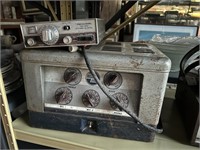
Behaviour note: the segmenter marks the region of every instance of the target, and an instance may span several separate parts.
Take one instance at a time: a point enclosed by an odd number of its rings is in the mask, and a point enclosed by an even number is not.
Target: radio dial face
[[[125,108],[127,108],[129,103],[128,97],[123,93],[116,93],[112,96]],[[119,109],[117,105],[112,101],[110,99],[110,106],[115,110],[122,110],[120,109]]]
[[[88,107],[92,108],[96,107],[99,103],[100,101],[100,97],[98,93],[99,92],[97,92],[94,90],[88,90],[86,91],[85,91],[82,97],[82,101],[85,106]]]
[[[40,28],[40,38],[44,44],[51,45],[52,45],[56,44],[59,38],[59,34],[58,30],[55,26],[51,25],[47,25],[49,26],[44,26]]]
[[[70,90],[66,87],[60,87],[62,88],[58,88],[55,93],[55,98],[57,103],[61,105],[65,105],[70,103],[71,101],[73,96],[71,90]]]
[[[79,83],[80,83],[82,76],[80,70],[76,68],[67,68],[65,71],[64,75],[64,79],[66,83],[71,85],[75,85]]]

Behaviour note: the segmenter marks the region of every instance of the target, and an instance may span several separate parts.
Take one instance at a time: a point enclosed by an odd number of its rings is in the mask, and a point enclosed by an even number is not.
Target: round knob
[[[128,97],[124,94],[122,93],[115,93],[113,96],[120,104],[122,107],[127,108],[129,103]],[[113,109],[116,110],[122,110],[120,109],[119,109],[117,105],[112,101],[110,99],[110,104]]]
[[[30,46],[34,46],[36,43],[34,39],[33,38],[29,38],[28,40],[27,38],[27,44]]]
[[[97,92],[94,90],[88,90],[86,91],[85,91],[82,97],[83,104],[87,107],[92,107],[92,108],[96,107],[99,103],[100,101],[100,97],[98,93],[99,92]]]
[[[63,43],[68,44],[70,44],[72,42],[72,38],[69,36],[65,36],[63,39]]]
[[[72,98],[72,93],[70,89],[69,91],[69,89],[65,87],[60,87],[62,88],[58,88],[55,93],[55,98],[57,103],[62,105],[65,104],[69,104],[71,102]]]
[[[40,29],[40,37],[43,42],[44,43],[48,45],[53,45],[58,41],[59,37],[59,33],[56,27],[51,25],[47,25],[49,26],[45,26],[41,28]]]
[[[75,85],[79,83],[80,83],[82,76],[80,70],[76,68],[68,68],[65,70],[64,77],[64,81],[69,84],[71,85]]]
[[[107,87],[111,89],[115,89],[120,87],[122,83],[122,79],[121,75],[117,72],[109,72],[105,74],[104,79],[104,83]]]

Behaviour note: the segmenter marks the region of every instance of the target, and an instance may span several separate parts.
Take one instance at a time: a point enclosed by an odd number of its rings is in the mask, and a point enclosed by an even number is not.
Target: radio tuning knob
[[[40,29],[40,37],[43,42],[44,43],[48,45],[52,45],[56,43],[57,42],[59,38],[59,34],[58,30],[55,26],[49,25],[50,26],[45,26]]]
[[[57,89],[55,93],[55,98],[57,103],[62,105],[65,104],[69,104],[71,102],[72,98],[72,93],[68,88],[64,87]]]
[[[107,82],[108,86],[111,85],[113,85],[117,83],[119,79],[119,76],[116,74],[111,74],[108,78]]]
[[[65,36],[63,39],[63,43],[68,44],[70,44],[72,42],[72,38],[69,36]]]
[[[80,70],[76,68],[67,68],[65,71],[64,76],[64,80],[67,84],[74,85],[78,84],[81,80],[82,76]]]
[[[120,74],[117,72],[109,72],[105,74],[104,79],[104,83],[108,88],[115,89],[121,86],[122,82],[122,78]]]
[[[100,101],[100,97],[98,93],[94,90],[89,90],[85,91],[82,97],[83,104],[87,107],[93,108],[97,106],[98,105]]]
[[[64,79],[66,83],[69,83],[73,81],[77,78],[78,74],[76,73],[78,72],[73,71],[69,72],[66,74],[65,73]]]
[[[34,46],[36,43],[34,39],[33,38],[29,38],[28,40],[27,38],[27,44],[30,46]]]
[[[123,108],[127,108],[129,103],[129,99],[128,98],[125,94],[121,93],[115,93],[113,96],[120,104]],[[115,110],[120,110],[121,111],[120,107],[119,109],[118,107],[114,102],[110,100],[110,106]]]

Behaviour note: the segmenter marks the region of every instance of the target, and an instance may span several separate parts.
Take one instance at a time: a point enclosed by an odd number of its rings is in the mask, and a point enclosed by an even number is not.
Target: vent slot
[[[104,46],[102,49],[102,51],[107,51],[120,52],[122,51],[122,48],[120,47],[116,47],[108,46]]]
[[[104,44],[109,45],[116,45],[120,46],[122,44],[118,42],[107,42]]]
[[[133,51],[137,53],[150,53],[154,54],[154,53],[151,49],[139,48],[133,48]]]

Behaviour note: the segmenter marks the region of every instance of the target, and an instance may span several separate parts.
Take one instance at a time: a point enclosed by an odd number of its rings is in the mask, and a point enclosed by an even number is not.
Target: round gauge
[[[127,108],[129,103],[128,97],[124,94],[122,93],[116,93],[112,96],[125,108]],[[112,101],[110,99],[110,106],[115,110],[122,110],[120,109],[119,109],[117,105]]]
[[[104,76],[104,82],[105,86],[109,88],[110,89],[116,89],[120,87],[122,83],[122,75],[121,77],[120,73],[116,72],[107,72]]]
[[[86,75],[86,81],[91,85],[96,85],[96,81],[95,80],[90,72],[89,71]],[[100,78],[100,77],[99,73],[95,71],[95,72],[97,76],[99,80]]]
[[[81,82],[82,76],[80,70],[76,68],[67,68],[65,71],[64,76],[64,80],[67,84],[72,85],[76,85]]]
[[[71,90],[70,90],[66,87],[60,87],[62,88],[58,88],[55,93],[55,98],[57,103],[62,105],[69,104],[71,101],[73,96]]]
[[[48,45],[53,45],[57,42],[59,38],[59,34],[58,30],[55,26],[51,25],[47,25],[49,26],[44,26],[40,28],[39,33],[40,31],[40,38],[42,41],[44,43]]]
[[[97,92],[94,90],[88,90],[86,91],[85,91],[82,97],[82,101],[85,106],[88,107],[92,108],[96,107],[99,103],[100,101],[100,97],[98,93],[99,92]]]

